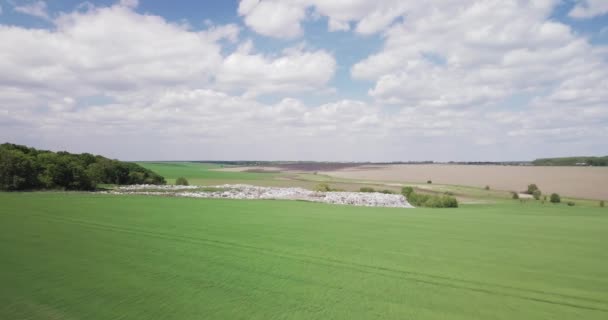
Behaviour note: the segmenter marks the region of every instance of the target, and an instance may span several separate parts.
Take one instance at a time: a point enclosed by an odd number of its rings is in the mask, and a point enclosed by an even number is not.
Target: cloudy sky
[[[522,160],[551,156],[608,154],[608,0],[241,0],[171,1],[139,0],[105,1],[55,0],[40,1],[0,0],[0,140],[48,149],[96,153],[125,160],[220,159],[378,161],[417,160]]]

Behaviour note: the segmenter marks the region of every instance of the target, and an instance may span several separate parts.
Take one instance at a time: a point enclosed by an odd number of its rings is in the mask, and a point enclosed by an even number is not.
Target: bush
[[[414,191],[412,187],[402,187],[402,193],[406,198],[409,203],[413,205],[418,207],[441,208],[458,208],[458,202],[456,198],[446,195],[439,196],[435,195],[418,194]]]
[[[512,199],[519,199],[519,194],[516,192],[512,192]]]
[[[527,192],[525,193],[532,195],[533,195],[535,191],[540,191],[536,184],[530,184],[529,186],[528,184]]]
[[[189,184],[186,178],[184,177],[178,177],[176,180],[175,185],[177,185],[188,186]]]
[[[406,198],[410,196],[410,194],[414,192],[414,191],[413,187],[407,186],[402,188],[402,193]]]
[[[432,180],[428,180],[427,183],[428,184],[432,184]]]
[[[486,190],[490,190],[490,186],[488,185],[486,185],[484,189]]]
[[[369,193],[376,192],[375,189],[374,189],[370,187],[361,187],[359,191],[362,192]]]
[[[602,199],[602,202],[601,200],[599,204],[600,206],[601,207],[605,207],[605,203]]]
[[[559,194],[555,193],[552,193],[550,197],[550,202],[553,203],[559,203],[561,202],[561,198],[560,198]]]
[[[385,194],[394,194],[394,192],[390,190],[386,189],[378,191],[378,192]]]
[[[332,191],[331,187],[327,184],[325,183],[321,183],[317,185],[316,185],[314,189],[314,191],[325,192],[327,192]]]
[[[539,200],[541,196],[541,191],[537,189],[538,190],[535,190],[532,194],[535,200]]]
[[[575,203],[571,201],[568,201],[567,204],[569,206],[575,206]]]

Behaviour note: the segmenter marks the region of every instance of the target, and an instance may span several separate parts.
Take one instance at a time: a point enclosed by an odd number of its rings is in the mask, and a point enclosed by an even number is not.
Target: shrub
[[[490,190],[490,186],[488,185],[486,185],[484,189],[486,190]]]
[[[571,201],[568,201],[567,204],[569,206],[575,206],[575,203]]]
[[[605,203],[602,199],[602,202],[601,200],[599,204],[600,206],[601,207],[605,207]]]
[[[178,177],[176,180],[175,184],[178,185],[188,186],[189,184],[186,178],[184,177]]]
[[[359,191],[362,192],[369,193],[376,192],[374,191],[376,190],[371,187],[361,187]]]
[[[519,194],[516,192],[512,192],[512,199],[519,199]]]
[[[402,194],[407,197],[406,198],[410,196],[410,194],[414,192],[414,191],[413,187],[407,186],[402,188]]]
[[[427,183],[428,184],[432,184],[432,180],[428,180]]]
[[[458,202],[456,198],[446,195],[439,196],[437,195],[433,195],[419,194],[415,192],[412,187],[402,187],[402,193],[411,204],[418,207],[441,208],[458,208]]]
[[[540,191],[540,190],[536,184],[529,184],[526,192],[528,194],[533,195],[535,191]]]
[[[550,202],[553,203],[559,203],[561,202],[561,198],[560,198],[559,194],[555,193],[552,193],[550,197]]]
[[[394,194],[394,192],[390,190],[386,189],[385,190],[377,191],[384,194]]]
[[[539,200],[541,196],[541,191],[537,189],[538,190],[535,190],[532,194],[535,200]]]
[[[325,183],[321,183],[317,185],[316,185],[314,189],[316,191],[323,192],[327,192],[332,191],[331,187],[327,184]]]

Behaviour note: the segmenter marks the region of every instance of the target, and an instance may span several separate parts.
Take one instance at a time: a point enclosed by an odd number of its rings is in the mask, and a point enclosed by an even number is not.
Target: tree
[[[2,148],[0,151],[0,190],[22,190],[37,187],[38,183],[34,162],[31,156],[24,153],[20,150],[11,150]]]
[[[532,194],[535,200],[539,200],[541,196],[541,191],[537,189],[538,190],[534,190]]]
[[[519,199],[519,194],[516,192],[512,192],[512,199]]]
[[[89,154],[73,154],[66,152],[52,152],[6,143],[0,145],[0,190],[24,190],[40,188],[45,189],[86,190],[92,190],[100,183],[131,184],[149,183],[154,184],[165,184],[164,178],[155,173],[136,164],[123,162]]]
[[[603,201],[604,200],[600,201],[600,205],[599,203],[600,207],[604,207],[605,206],[605,202]]]
[[[178,185],[188,186],[189,184],[186,178],[184,177],[178,177],[176,180],[175,184]]]
[[[371,187],[361,187],[359,191],[360,192],[369,193],[376,192],[374,191],[376,190]]]
[[[560,203],[561,201],[561,197],[556,193],[552,193],[550,196],[550,202],[553,203]]]
[[[528,184],[527,194],[533,195],[535,191],[539,190],[538,186],[535,184],[530,184],[529,186]]]
[[[402,193],[407,199],[410,195],[410,194],[414,192],[414,191],[413,187],[407,186],[402,188]]]

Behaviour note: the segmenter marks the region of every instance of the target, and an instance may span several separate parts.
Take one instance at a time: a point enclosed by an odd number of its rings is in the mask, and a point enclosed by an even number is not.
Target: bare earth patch
[[[424,183],[430,179],[435,184],[448,184],[481,187],[490,186],[492,190],[519,191],[525,190],[528,184],[535,183],[546,194],[555,192],[565,196],[592,199],[608,199],[608,168],[602,167],[552,167],[518,166],[478,165],[457,165],[422,164],[418,165],[369,165],[319,172],[330,176],[349,179],[419,183]]]

